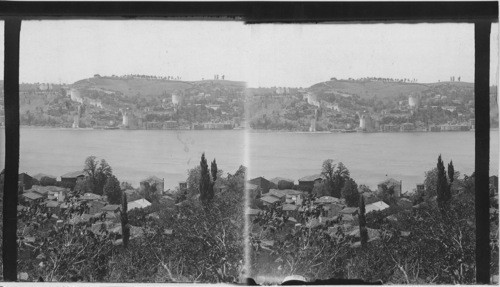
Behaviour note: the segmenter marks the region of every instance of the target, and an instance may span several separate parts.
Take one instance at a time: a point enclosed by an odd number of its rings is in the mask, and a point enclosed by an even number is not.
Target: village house
[[[47,212],[58,215],[60,214],[60,203],[59,203],[56,201],[46,201],[45,204],[46,209],[47,207]]]
[[[268,193],[271,188],[276,188],[276,186],[271,182],[263,177],[258,177],[248,181],[248,183],[253,184],[259,186],[262,192],[262,194],[264,194]]]
[[[251,200],[256,199],[256,198],[261,196],[262,194],[261,188],[257,185],[253,184],[247,182],[246,184],[245,182],[245,193],[248,194],[248,195]]]
[[[345,206],[341,204],[335,203],[331,203],[329,204],[325,204],[321,207],[323,208],[322,216],[326,217],[331,218],[335,217],[339,215],[341,210],[344,209]]]
[[[402,188],[402,182],[400,181],[398,181],[392,178],[388,178],[390,179],[387,179],[377,185],[378,189],[379,194],[380,193],[384,192],[384,189],[391,190],[393,190],[394,191],[393,196],[395,197],[399,197],[401,196]]]
[[[102,207],[101,210],[103,212],[110,212],[117,213],[119,212],[121,207],[119,206],[121,205],[115,205],[109,204],[107,205]]]
[[[61,176],[61,182],[64,183],[69,184],[67,185],[72,187],[70,188],[74,188],[78,180],[83,180],[85,177],[85,173],[82,171],[73,171],[75,172],[70,172],[65,174]]]
[[[100,212],[105,205],[106,203],[102,201],[98,200],[94,200],[87,202],[88,210],[88,214],[94,215]]]
[[[298,180],[299,185],[299,189],[305,191],[310,192],[313,190],[314,186],[316,183],[320,183],[323,181],[324,177],[324,176],[320,174],[316,174],[314,175],[306,176]]]
[[[372,203],[365,206],[365,213],[367,214],[374,211],[381,211],[386,209],[389,208],[389,205],[382,201],[377,201],[379,202]]]
[[[143,198],[136,200],[128,203],[127,209],[129,210],[138,209],[142,209],[152,205],[150,202]]]
[[[270,206],[280,201],[280,199],[274,196],[268,195],[266,195],[258,199],[265,205],[263,206]]]
[[[282,205],[282,210],[285,216],[292,217],[296,218],[298,214],[298,210],[299,206],[292,204],[286,204]]]
[[[33,205],[38,204],[42,202],[44,198],[43,196],[37,193],[33,192],[27,192],[22,194],[22,197],[27,204],[29,205]]]

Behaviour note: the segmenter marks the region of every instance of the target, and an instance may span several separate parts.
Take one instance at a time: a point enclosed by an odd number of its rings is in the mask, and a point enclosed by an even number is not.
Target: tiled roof
[[[318,179],[323,179],[324,177],[323,175],[319,174],[313,174],[315,175],[306,176],[299,179],[299,181],[303,181],[307,182],[310,181],[314,181]]]
[[[295,211],[299,208],[298,207],[297,205],[289,204],[285,204],[282,206],[282,210],[285,211]]]
[[[44,197],[40,195],[40,194],[32,192],[26,192],[28,193],[23,193],[23,196],[27,198],[32,200],[36,200]]]
[[[374,211],[380,211],[389,208],[389,205],[382,201],[377,201],[379,202],[376,202],[369,204],[365,206],[365,212],[368,213]]]
[[[128,203],[127,209],[130,210],[137,208],[140,209],[150,206],[151,206],[151,203],[145,199],[143,198],[135,201],[133,201]]]
[[[82,171],[73,171],[75,172],[70,172],[65,174],[60,177],[62,178],[76,178],[81,176],[85,176],[85,173]]]
[[[115,211],[120,208],[120,205],[107,205],[103,207],[102,206],[101,211]]]
[[[279,199],[273,196],[263,196],[265,197],[261,197],[260,200],[261,200],[268,203],[274,203],[278,201],[279,201]]]

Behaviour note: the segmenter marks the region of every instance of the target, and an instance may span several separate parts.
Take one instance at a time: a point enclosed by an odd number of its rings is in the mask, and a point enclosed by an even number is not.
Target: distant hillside
[[[426,84],[420,83],[389,82],[368,80],[366,81],[342,80],[332,80],[330,81],[322,82],[309,87],[309,91],[321,96],[330,94],[347,96],[351,95],[352,96],[356,95],[362,98],[371,98],[375,96],[380,99],[393,99],[402,95],[405,96],[416,93],[419,93],[427,90],[436,88],[454,86],[463,88],[464,87],[473,89],[474,87],[473,83],[459,82],[443,82]]]
[[[193,88],[203,88],[203,86],[219,86],[225,88],[244,88],[244,82],[240,82],[223,80],[212,80],[196,81],[192,82],[188,81],[142,78],[128,77],[94,77],[75,82],[72,86],[74,88],[100,90],[106,92],[117,92],[129,97],[133,97],[138,95],[145,96],[158,96],[172,93],[177,90],[181,92]]]

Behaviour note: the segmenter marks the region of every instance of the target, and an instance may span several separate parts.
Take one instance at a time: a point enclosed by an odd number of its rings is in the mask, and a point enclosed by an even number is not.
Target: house
[[[335,197],[329,196],[323,196],[319,198],[315,201],[315,204],[321,205],[325,204],[340,203],[341,201],[340,199]]]
[[[267,195],[270,196],[272,196],[279,199],[279,200],[284,202],[286,198],[287,194],[285,191],[285,190],[272,189],[270,190],[269,191]]]
[[[275,203],[280,201],[280,199],[276,197],[268,195],[265,195],[259,199],[265,206],[269,206],[274,204]]]
[[[27,203],[30,204],[36,204],[42,202],[44,197],[41,195],[37,193],[33,192],[25,192],[27,193],[23,193],[22,196]]]
[[[88,213],[89,214],[94,215],[100,212],[105,205],[105,202],[97,200],[94,200],[87,203],[88,208],[89,206]]]
[[[353,216],[358,214],[359,210],[358,208],[352,207],[346,207],[339,211],[340,214],[345,215],[349,215]]]
[[[33,192],[38,194],[45,198],[47,198],[49,194],[49,189],[46,187],[38,185],[34,185],[31,187],[32,188],[25,191],[26,192]],[[53,195],[53,192],[52,193]]]
[[[339,215],[341,210],[343,210],[345,206],[340,204],[335,203],[331,203],[329,204],[325,204],[322,206],[323,210],[322,215],[325,217],[332,218]]]
[[[138,209],[142,209],[152,205],[150,202],[143,198],[138,200],[130,202],[129,201],[127,208],[128,210],[132,210],[137,208]]]
[[[275,187],[273,188],[282,189],[292,189],[294,185],[294,181],[292,180],[280,177],[276,177],[270,180],[269,181],[274,184]]]
[[[20,173],[18,177],[19,186],[22,186],[24,191],[32,188],[33,182],[33,178],[27,174],[25,173]]]
[[[101,210],[103,212],[112,212],[116,213],[119,212],[120,208],[121,208],[120,205],[115,205],[109,204],[107,205],[102,207]]]
[[[390,179],[385,180],[377,185],[379,193],[381,193],[385,191],[385,190],[389,191],[392,190],[394,191],[393,196],[398,197],[402,196],[401,195],[402,187],[402,182],[400,181],[398,181],[392,178],[388,178]]]
[[[372,203],[365,206],[365,210],[366,214],[367,214],[374,211],[381,211],[386,209],[389,208],[389,205],[382,201],[377,201],[379,202]]]
[[[299,185],[299,189],[304,191],[308,191],[309,192],[313,190],[314,186],[314,184],[323,182],[324,176],[320,174],[316,174],[314,175],[306,176],[298,180]]]
[[[61,175],[61,182],[64,183],[65,183],[72,188],[75,186],[78,180],[83,180],[85,177],[85,173],[82,171],[73,171],[75,172],[70,172],[63,175]]]
[[[285,204],[282,206],[282,210],[286,217],[287,216],[292,217],[296,217],[297,215],[298,206],[293,204]]]
[[[46,201],[45,204],[46,207],[48,212],[54,214],[59,214],[60,210],[59,206],[60,204],[56,201]]]
[[[276,188],[276,186],[271,182],[263,177],[258,177],[248,181],[248,183],[253,184],[259,186],[262,192],[262,194],[265,194],[269,192],[269,189],[274,188]]]

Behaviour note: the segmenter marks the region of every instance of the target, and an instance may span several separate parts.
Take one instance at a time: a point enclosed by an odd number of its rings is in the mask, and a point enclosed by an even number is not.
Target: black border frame
[[[70,2],[0,2],[0,20],[5,20],[5,54],[4,79],[6,148],[3,214],[3,244],[2,249],[4,281],[17,281],[17,197],[19,158],[19,44],[21,24],[22,20],[73,19],[120,19],[197,20],[242,20],[249,24],[264,23],[317,23],[321,22],[344,23],[475,23],[475,129],[476,241],[476,280],[478,284],[486,284],[490,283],[489,210],[488,182],[489,174],[489,81],[490,35],[491,23],[498,22],[498,2],[490,2],[241,2]]]

